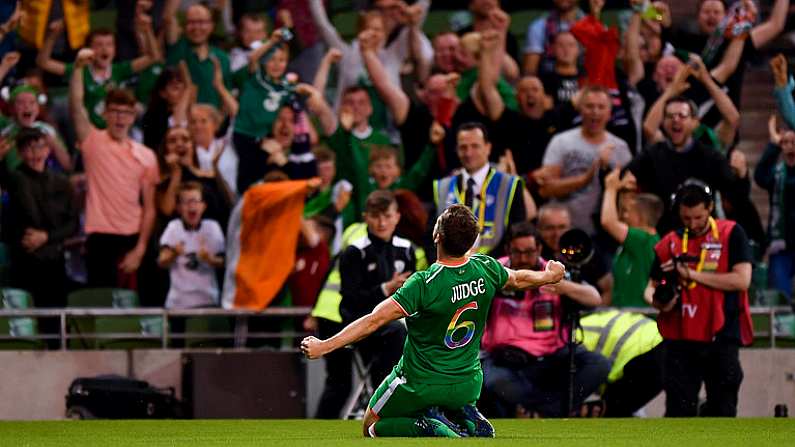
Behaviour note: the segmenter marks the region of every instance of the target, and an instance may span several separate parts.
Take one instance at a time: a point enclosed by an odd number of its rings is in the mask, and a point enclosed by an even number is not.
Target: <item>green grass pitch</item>
[[[404,447],[433,445],[544,446],[641,446],[654,445],[679,447],[686,446],[792,446],[795,441],[795,421],[784,419],[640,419],[627,420],[584,419],[580,420],[495,420],[494,424],[497,432],[497,439],[441,439],[419,438],[365,439],[360,436],[361,430],[359,421],[276,420],[189,420],[167,421],[50,421],[0,422],[0,446],[139,446],[144,447],[167,446],[275,446],[307,446],[311,447],[392,445]]]

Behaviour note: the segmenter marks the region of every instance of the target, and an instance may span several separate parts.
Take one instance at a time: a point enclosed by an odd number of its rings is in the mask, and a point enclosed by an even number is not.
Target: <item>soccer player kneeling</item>
[[[511,270],[488,256],[470,253],[479,233],[478,224],[470,210],[461,205],[452,205],[437,218],[433,236],[437,249],[437,262],[424,271],[414,273],[396,293],[382,302],[369,314],[356,320],[334,336],[325,340],[308,337],[301,342],[301,350],[309,358],[314,359],[366,337],[385,324],[406,316],[408,335],[402,358],[372,396],[364,420],[363,431],[365,436],[437,436],[446,437],[477,436],[494,437],[494,429],[475,407],[481,391],[483,376],[478,356],[481,338],[495,291],[508,288],[521,290],[559,282],[566,271],[562,264],[551,260],[544,271]]]

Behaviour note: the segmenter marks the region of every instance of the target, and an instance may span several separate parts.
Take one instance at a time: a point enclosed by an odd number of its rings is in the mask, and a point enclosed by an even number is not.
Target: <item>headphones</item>
[[[39,92],[37,88],[25,83],[21,80],[9,86],[9,84],[0,88],[0,97],[6,102],[12,102],[20,93],[29,92],[35,95],[38,104],[42,106],[47,104],[48,98],[46,94]]]
[[[679,207],[683,194],[689,191],[696,191],[700,193],[705,194],[708,199],[710,204],[714,203],[714,197],[712,188],[704,182],[695,178],[689,178],[682,182],[678,187],[675,193],[672,194],[671,199],[671,206],[673,211],[676,211]]]

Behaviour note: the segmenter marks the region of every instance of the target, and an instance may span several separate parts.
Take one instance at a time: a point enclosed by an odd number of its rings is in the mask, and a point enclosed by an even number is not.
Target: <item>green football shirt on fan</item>
[[[508,279],[508,271],[496,260],[483,254],[474,254],[465,263],[455,266],[435,262],[426,270],[414,273],[392,297],[407,315],[406,321],[408,332],[403,355],[399,363],[404,376],[412,383],[446,384],[463,382],[482,372],[479,358],[480,342],[488,317],[489,309],[495,293],[503,287]]]
[[[274,123],[282,106],[286,104],[290,93],[284,78],[276,82],[264,73],[260,66],[254,73],[250,73],[247,65],[233,74],[233,81],[240,91],[239,101],[240,105],[238,114],[235,120],[234,131],[256,139],[261,139],[270,134]]]
[[[104,100],[108,91],[114,88],[122,88],[134,75],[130,60],[112,64],[110,78],[98,81],[93,75],[88,65],[83,68],[84,100],[84,105],[88,113],[90,120],[94,126],[100,129],[104,129],[106,124],[102,114],[104,110]],[[74,69],[74,63],[67,63],[64,76],[66,80],[70,79]]]
[[[638,228],[630,227],[624,242],[615,254],[612,271],[614,279],[612,297],[612,307],[648,307],[643,296],[655,256],[654,247],[660,238],[657,234],[650,234]]]

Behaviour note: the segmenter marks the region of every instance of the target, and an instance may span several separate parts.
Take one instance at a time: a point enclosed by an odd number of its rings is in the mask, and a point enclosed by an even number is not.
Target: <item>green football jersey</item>
[[[276,120],[280,108],[288,102],[289,94],[284,80],[277,83],[265,76],[260,68],[254,73],[249,73],[248,65],[234,73],[234,81],[240,90],[239,101],[240,105],[238,114],[235,120],[234,131],[258,139],[262,138],[271,133],[273,124]]]
[[[436,262],[426,270],[414,273],[392,297],[408,316],[406,320],[408,333],[402,358],[399,363],[406,378],[413,381],[435,384],[464,382],[482,370],[479,359],[480,343],[488,316],[490,306],[495,292],[503,288],[508,278],[508,271],[496,260],[483,254],[474,254],[465,263],[458,266],[449,266]]]
[[[119,62],[112,64],[110,77],[106,80],[98,82],[93,76],[88,66],[83,68],[84,93],[84,105],[88,113],[89,118],[93,125],[100,129],[104,129],[106,124],[102,114],[104,110],[104,101],[108,91],[115,88],[124,88],[134,75],[130,61]],[[65,79],[70,79],[74,69],[74,63],[66,63]]]

